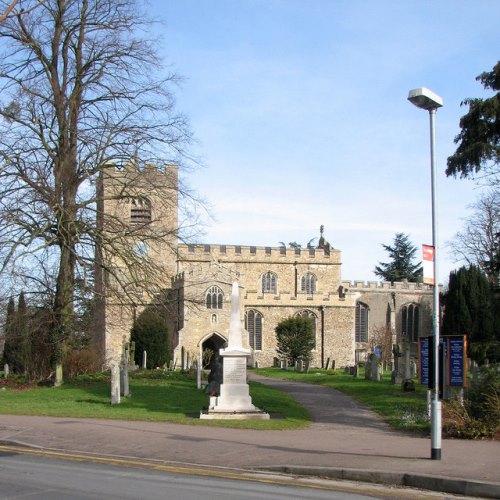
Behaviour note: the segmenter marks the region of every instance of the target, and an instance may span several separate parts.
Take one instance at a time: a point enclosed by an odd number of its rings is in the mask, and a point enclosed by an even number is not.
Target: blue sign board
[[[429,381],[429,346],[430,344],[428,336],[419,338],[420,343],[419,356],[419,375],[420,383],[424,385],[428,385]]]
[[[466,336],[445,336],[440,338],[440,358],[439,365],[444,368],[440,371],[440,384],[444,384],[449,386],[462,387],[466,385]],[[419,380],[421,384],[429,386],[429,377],[434,378],[434,356],[433,337],[419,337]]]
[[[447,337],[448,343],[448,352],[449,374],[449,386],[464,386],[465,374],[465,344],[463,336],[451,336]]]

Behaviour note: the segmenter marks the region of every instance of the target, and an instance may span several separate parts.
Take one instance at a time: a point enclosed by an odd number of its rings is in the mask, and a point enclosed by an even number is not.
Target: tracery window
[[[249,334],[249,344],[252,349],[257,350],[262,350],[262,315],[260,312],[253,310],[248,310],[245,316],[245,328]]]
[[[149,200],[145,198],[137,198],[131,200],[130,219],[130,224],[149,224],[152,219],[152,215],[151,204]]]
[[[312,324],[314,342],[314,346],[313,349],[317,348],[316,347],[316,336],[317,320],[317,316],[312,311],[308,310],[304,310],[295,314],[295,317],[309,318],[311,320]]]
[[[402,325],[401,332],[403,337],[407,339],[411,342],[417,342],[419,334],[419,319],[420,313],[418,304],[410,304],[402,307],[401,311]]]
[[[276,294],[277,290],[277,275],[269,271],[262,276],[262,292],[265,293],[272,293]]]
[[[223,309],[223,291],[217,286],[212,286],[207,290],[206,295],[206,305],[207,309]]]
[[[317,279],[315,275],[311,273],[308,273],[303,276],[302,275],[301,284],[301,291],[308,294],[313,295],[316,291],[316,283]]]
[[[368,323],[369,309],[367,305],[359,302],[358,301],[356,305],[355,320],[355,342],[368,342]]]

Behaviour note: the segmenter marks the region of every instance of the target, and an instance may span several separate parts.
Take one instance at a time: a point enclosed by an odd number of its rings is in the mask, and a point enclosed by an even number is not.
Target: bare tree
[[[54,269],[52,317],[51,337],[54,366],[60,366],[73,323],[75,307],[75,280],[78,273],[84,282],[93,280],[95,254],[97,248],[97,262],[115,276],[116,285],[126,289],[132,279],[144,282],[147,271],[158,271],[153,260],[138,254],[131,244],[140,237],[141,241],[156,240],[165,236],[154,220],[132,227],[117,215],[103,219],[102,211],[108,199],[133,200],[145,195],[134,177],[122,177],[119,192],[107,193],[103,187],[107,176],[113,175],[119,165],[132,163],[137,172],[144,172],[150,165],[163,166],[190,161],[185,149],[192,139],[186,119],[175,111],[172,87],[178,80],[177,75],[163,73],[153,42],[136,36],[149,27],[149,22],[136,8],[134,0],[46,0],[30,12],[12,11],[0,26],[0,37],[5,51],[0,58],[0,150],[0,255],[2,272],[20,276],[29,281],[44,280],[48,269]],[[159,200],[158,215],[172,208],[169,200]],[[125,280],[117,269],[133,270]],[[152,183],[144,188],[152,194],[157,187]],[[177,227],[167,229],[175,234],[177,238]]]
[[[500,191],[497,187],[482,194],[477,202],[471,206],[473,212],[471,216],[465,220],[464,229],[455,235],[448,245],[457,262],[461,262],[471,265],[477,265],[488,277],[491,283],[498,285],[499,281],[499,271],[498,266],[500,254]]]
[[[18,12],[15,11],[16,6],[21,3],[19,0],[11,0],[10,3],[0,2],[0,24],[8,18],[8,17],[20,14],[24,14],[28,13],[43,3],[45,0],[34,1],[30,2],[25,0],[23,4]]]

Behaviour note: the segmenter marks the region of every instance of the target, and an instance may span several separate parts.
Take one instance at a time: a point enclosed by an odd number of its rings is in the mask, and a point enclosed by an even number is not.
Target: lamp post
[[[433,258],[433,310],[434,364],[433,397],[431,403],[431,459],[436,460],[441,460],[441,403],[439,399],[439,292],[438,271],[437,250],[437,234],[435,166],[435,120],[436,110],[443,105],[443,99],[439,96],[426,88],[422,87],[410,91],[408,97],[409,101],[416,106],[429,112],[430,122],[430,140],[431,174],[432,218],[432,244],[434,249]]]

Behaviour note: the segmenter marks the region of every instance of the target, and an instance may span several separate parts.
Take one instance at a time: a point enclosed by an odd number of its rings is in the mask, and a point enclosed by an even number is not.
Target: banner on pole
[[[422,245],[423,257],[423,283],[427,284],[434,285],[434,246],[426,245]]]

